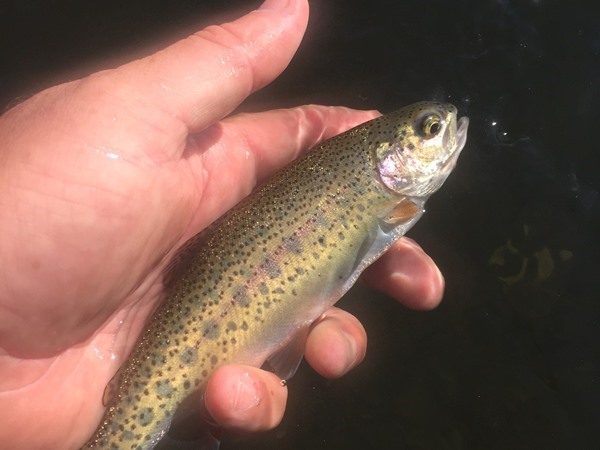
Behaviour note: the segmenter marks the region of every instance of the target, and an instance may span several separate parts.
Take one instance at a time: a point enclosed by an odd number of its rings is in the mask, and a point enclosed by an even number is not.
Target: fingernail
[[[244,372],[238,379],[236,395],[235,397],[233,406],[235,411],[246,411],[259,405],[260,403],[260,398],[258,394],[254,380],[250,376],[248,372]]]
[[[280,10],[284,9],[288,6],[289,2],[289,0],[266,0],[259,8],[259,10]]]
[[[344,338],[347,348],[347,362],[345,372],[347,372],[352,369],[355,365],[357,361],[357,345],[352,335],[342,330],[341,333]]]

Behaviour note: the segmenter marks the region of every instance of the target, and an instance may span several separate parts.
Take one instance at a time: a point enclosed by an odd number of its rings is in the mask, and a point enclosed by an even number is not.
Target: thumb
[[[121,143],[127,134],[127,130],[139,130],[139,123],[141,119],[154,130],[178,130],[183,143],[187,134],[199,131],[219,120],[236,108],[248,95],[269,83],[285,69],[298,47],[306,28],[308,17],[308,4],[306,0],[267,0],[261,7],[232,22],[208,27],[154,54],[112,70],[97,73],[81,81],[96,92],[100,91],[115,99],[114,104],[127,100],[129,119],[118,121],[123,128],[112,133]],[[156,148],[157,140],[152,141],[155,149],[168,157],[178,157],[184,146],[174,146],[169,138],[162,149]],[[139,140],[140,135],[130,136],[134,141]]]

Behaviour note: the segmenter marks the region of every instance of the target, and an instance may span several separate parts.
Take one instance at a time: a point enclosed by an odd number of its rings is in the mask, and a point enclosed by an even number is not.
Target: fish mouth
[[[457,160],[460,154],[466,143],[467,137],[467,133],[469,122],[469,117],[461,117],[456,124],[455,141],[456,143],[453,150],[449,148],[448,158],[443,165],[442,172],[447,176],[450,172],[456,165]],[[450,137],[445,136],[446,140]]]
[[[456,132],[457,144],[455,152],[458,153],[464,148],[466,141],[467,137],[467,133],[469,122],[469,117],[461,117],[457,123],[457,130]]]

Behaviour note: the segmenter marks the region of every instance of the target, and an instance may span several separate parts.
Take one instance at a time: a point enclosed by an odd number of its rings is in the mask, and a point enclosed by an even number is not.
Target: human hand
[[[0,443],[14,450],[78,448],[94,431],[104,410],[100,400],[105,386],[128,354],[161,296],[161,272],[178,247],[249,193],[255,185],[315,143],[373,117],[376,113],[315,106],[225,117],[251,93],[267,84],[287,66],[303,35],[309,13],[306,0],[276,0],[230,24],[208,28],[147,58],[43,91],[0,117],[0,263],[2,270],[0,298]],[[213,420],[225,426],[254,430],[270,428],[280,422],[287,396],[277,377],[259,369],[229,365],[218,370],[209,381],[203,400]],[[405,238],[364,273],[364,280],[413,308],[433,308],[440,300],[444,281],[433,263],[415,243]],[[314,325],[306,346],[306,359],[322,376],[339,377],[361,361],[366,351],[366,335],[358,320],[334,307]],[[249,398],[252,408],[239,407]]]

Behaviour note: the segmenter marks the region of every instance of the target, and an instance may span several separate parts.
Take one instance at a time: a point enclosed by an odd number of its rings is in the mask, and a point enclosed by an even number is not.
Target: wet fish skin
[[[208,378],[219,366],[233,362],[260,366],[269,356],[285,347],[349,289],[363,270],[409,229],[421,217],[425,200],[440,187],[452,169],[465,142],[468,120],[464,117],[457,122],[456,109],[448,104],[421,102],[365,123],[322,143],[285,168],[210,226],[186,243],[165,277],[165,284],[170,294],[153,316],[138,343],[107,389],[106,412],[97,430],[83,449],[153,449],[168,429],[176,410],[194,393],[202,390]]]

